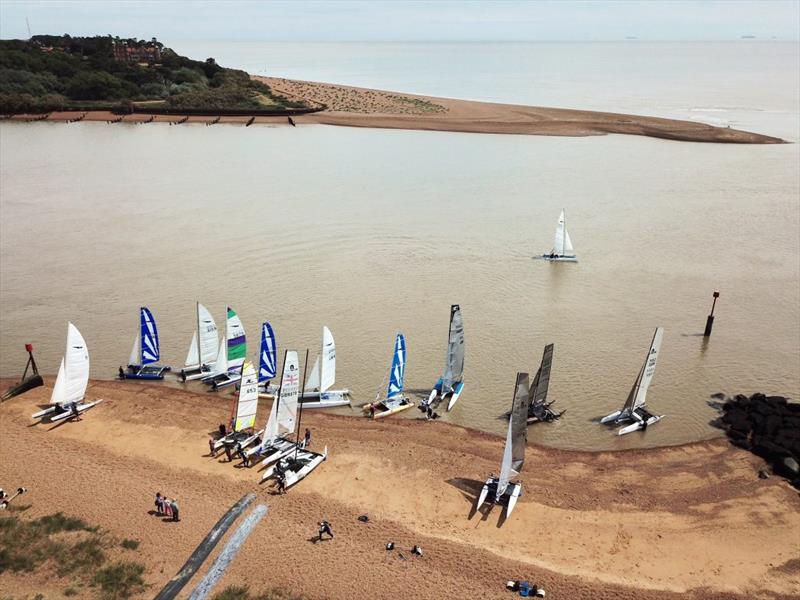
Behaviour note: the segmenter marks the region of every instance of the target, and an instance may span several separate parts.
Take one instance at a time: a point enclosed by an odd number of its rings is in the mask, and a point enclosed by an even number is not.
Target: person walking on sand
[[[179,508],[176,497],[171,500],[172,520],[174,522],[178,522],[180,521],[179,514]]]
[[[310,429],[306,428],[305,430],[304,439],[304,448],[309,448],[311,440],[311,434]]]
[[[283,473],[279,473],[276,475],[277,489],[277,494],[282,495],[286,493],[285,479],[285,475]]]
[[[318,533],[318,541],[322,541],[323,534],[326,534],[330,536],[330,540],[334,538],[334,533],[333,535],[331,525],[328,521],[324,520],[318,523],[319,528]]]

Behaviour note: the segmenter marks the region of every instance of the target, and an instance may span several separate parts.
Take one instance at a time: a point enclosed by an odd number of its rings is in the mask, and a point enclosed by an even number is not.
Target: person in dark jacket
[[[330,536],[330,540],[334,538],[334,533],[333,535],[331,525],[328,521],[324,520],[318,523],[319,528],[318,533],[318,541],[322,541],[323,534],[326,534]]]

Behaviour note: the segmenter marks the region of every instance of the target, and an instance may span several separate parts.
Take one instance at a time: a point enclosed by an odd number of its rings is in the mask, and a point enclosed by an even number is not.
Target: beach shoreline
[[[384,129],[395,129],[469,133],[583,137],[613,134],[636,135],[669,140],[711,143],[764,144],[789,143],[783,139],[727,127],[719,127],[699,122],[628,114],[484,102],[435,97],[325,83],[266,77],[253,75],[253,79],[266,83],[276,92],[292,100],[302,100],[312,106],[325,106],[322,111],[299,115],[277,116],[218,116],[211,111],[208,116],[193,115],[183,121],[181,115],[150,115],[144,112],[125,115],[121,122],[128,123],[154,122],[159,123],[252,124],[289,124],[289,117],[296,125],[309,124]],[[47,121],[70,121],[78,118],[87,121],[114,121],[123,116],[109,111],[59,111],[48,114]],[[38,120],[39,115],[13,115],[10,120],[19,121]]]
[[[27,486],[32,518],[59,511],[79,516],[120,536],[139,538],[148,580],[156,590],[170,578],[224,510],[245,493],[254,492],[271,510],[244,548],[243,556],[258,556],[259,570],[245,558],[238,558],[221,584],[247,582],[254,591],[274,585],[314,598],[440,598],[470,590],[469,597],[505,598],[505,580],[524,579],[543,584],[551,595],[567,598],[672,598],[685,593],[689,598],[791,597],[800,587],[795,534],[800,528],[800,496],[779,478],[757,479],[761,459],[720,439],[664,448],[609,452],[563,451],[529,444],[522,480],[524,493],[512,516],[502,524],[499,510],[470,516],[475,496],[487,475],[499,468],[503,438],[438,421],[391,419],[376,421],[304,411],[302,426],[312,429],[314,448],[329,447],[329,459],[285,496],[274,496],[259,481],[259,472],[207,457],[207,438],[228,415],[233,397],[130,382],[90,380],[87,399],[105,399],[78,422],[31,426],[30,414],[50,397],[52,378],[45,385],[0,405],[0,429],[6,454],[0,472],[4,487]],[[146,513],[158,489],[181,500],[182,522],[168,528],[181,533],[165,537],[164,525]],[[318,519],[330,519],[337,536],[333,542],[316,545],[309,541]],[[21,594],[38,591],[7,575],[0,575],[0,586]],[[407,550],[416,542],[426,550],[424,558],[411,560]],[[404,550],[406,561],[382,548],[390,540]],[[256,423],[264,422],[270,401],[263,401]],[[369,514],[368,525],[356,520],[359,514]],[[315,570],[300,567],[313,561]]]

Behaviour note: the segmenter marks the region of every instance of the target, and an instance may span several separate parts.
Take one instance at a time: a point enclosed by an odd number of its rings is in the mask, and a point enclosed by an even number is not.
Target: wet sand
[[[134,537],[142,542],[136,557],[147,565],[146,580],[157,590],[173,575],[223,512],[244,493],[255,491],[270,510],[223,579],[222,585],[248,583],[254,591],[276,585],[313,598],[510,598],[503,584],[510,579],[526,579],[543,585],[552,598],[733,598],[788,598],[800,593],[799,541],[800,496],[781,479],[758,480],[759,459],[720,440],[660,449],[594,453],[560,451],[529,444],[523,476],[524,494],[509,520],[501,524],[499,510],[471,515],[474,498],[487,474],[500,468],[502,438],[438,422],[392,419],[375,422],[306,411],[302,423],[312,429],[315,448],[329,447],[329,460],[285,496],[272,496],[270,487],[259,486],[257,469],[240,469],[206,455],[208,434],[229,414],[232,397],[129,382],[91,381],[86,398],[106,400],[79,422],[31,426],[30,414],[50,396],[52,377],[46,385],[0,405],[0,434],[4,441],[0,477],[4,488],[29,487],[27,518],[60,511],[81,517],[121,537]],[[149,514],[155,490],[178,498],[182,509],[182,523],[166,523]],[[0,587],[13,594],[38,592],[50,584],[0,574]],[[336,538],[317,545],[309,541],[322,517],[332,522]],[[426,555],[413,558],[408,551],[413,544],[421,545]],[[391,539],[400,549],[388,554],[383,545]],[[262,403],[258,423],[264,423],[269,401]],[[356,520],[361,513],[371,516],[368,525]]]
[[[418,95],[323,83],[253,76],[269,85],[276,92],[291,99],[302,100],[312,106],[325,106],[324,111],[291,117],[296,124],[311,123],[356,127],[439,131],[470,133],[518,134],[560,136],[588,136],[614,133],[645,136],[682,141],[757,144],[785,143],[783,139],[726,127],[719,127],[697,122],[636,115],[471,101]],[[108,111],[89,111],[83,121],[110,121],[120,117]],[[51,113],[47,121],[68,121],[83,113],[64,111]],[[255,124],[288,124],[287,117],[255,117]],[[251,118],[246,116],[221,117],[218,123],[244,124]],[[122,122],[135,123],[149,121],[150,114],[125,115]],[[176,122],[183,118],[179,115],[157,115],[153,123]],[[215,116],[192,116],[187,123],[209,123],[215,120]],[[14,115],[13,120],[35,119],[36,115]]]

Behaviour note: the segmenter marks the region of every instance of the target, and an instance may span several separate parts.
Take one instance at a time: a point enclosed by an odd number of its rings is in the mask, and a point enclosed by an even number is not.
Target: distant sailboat
[[[179,377],[184,381],[203,378],[211,373],[215,364],[220,345],[217,326],[210,312],[206,307],[198,302],[196,312],[196,327],[189,348],[184,368],[179,372]]]
[[[404,378],[407,356],[405,339],[403,333],[398,333],[395,341],[392,361],[389,372],[389,382],[385,399],[380,400],[380,392],[375,402],[363,405],[362,409],[375,419],[382,418],[413,407],[414,403],[403,394]]]
[[[119,375],[120,379],[162,380],[164,373],[172,369],[168,366],[160,366],[156,364],[160,359],[160,344],[156,322],[150,310],[146,307],[140,307],[139,327],[134,340],[127,369],[119,368]]]
[[[500,473],[498,477],[490,476],[484,485],[477,500],[476,511],[488,500],[494,504],[500,504],[506,506],[506,517],[510,516],[518,499],[522,493],[522,483],[510,481],[521,472],[524,462],[524,455],[527,442],[527,410],[529,390],[528,373],[518,373],[516,378],[515,391],[513,399]]]
[[[654,415],[645,409],[646,395],[654,374],[661,345],[664,331],[662,327],[658,327],[655,331],[649,350],[635,382],[622,409],[602,418],[600,422],[615,424],[630,421],[635,421],[631,424],[618,430],[618,435],[624,435],[639,430],[644,430],[650,425],[656,423],[662,419],[665,415]]]
[[[90,364],[88,350],[84,338],[72,323],[68,323],[68,329],[66,349],[64,356],[61,361],[56,380],[51,396],[50,407],[32,415],[32,419],[42,419],[47,418],[52,422],[75,417],[103,401],[85,402],[85,393],[88,385]]]
[[[558,222],[555,233],[554,245],[550,253],[542,255],[540,258],[547,260],[559,262],[577,262],[577,258],[568,232],[566,227],[565,210],[562,209]]]
[[[255,433],[254,429],[258,403],[258,376],[252,362],[246,361],[243,366],[242,375],[238,395],[234,403],[230,423],[232,432],[212,442],[211,447],[212,456],[219,449],[225,446],[245,449],[251,445],[264,430]]]
[[[463,390],[464,385],[463,376],[465,347],[464,338],[463,322],[459,305],[453,304],[450,311],[449,334],[444,373],[438,380],[432,390],[427,400],[419,405],[421,412],[433,411],[445,398],[449,397],[446,411],[450,411],[458,400]]]
[[[213,372],[201,380],[205,383],[210,385],[216,390],[233,384],[241,380],[241,369],[246,356],[246,338],[244,329],[238,314],[228,306],[226,316],[226,328],[225,343],[220,345]]]

